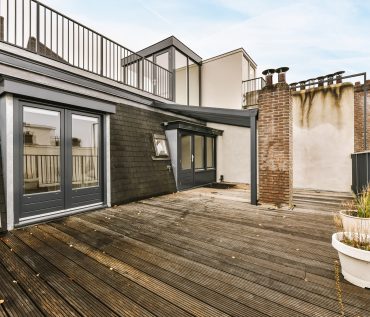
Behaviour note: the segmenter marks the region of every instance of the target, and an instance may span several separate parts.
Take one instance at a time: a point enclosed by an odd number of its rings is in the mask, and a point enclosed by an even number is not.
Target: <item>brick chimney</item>
[[[272,204],[278,206],[292,203],[292,98],[292,89],[286,82],[286,77],[287,67],[281,67],[274,71],[278,73],[279,82],[274,85],[270,82],[270,86],[266,86],[260,91],[258,99],[259,114],[258,125],[258,150],[259,172],[259,201],[262,203]],[[266,70],[263,75],[272,75],[271,70]]]

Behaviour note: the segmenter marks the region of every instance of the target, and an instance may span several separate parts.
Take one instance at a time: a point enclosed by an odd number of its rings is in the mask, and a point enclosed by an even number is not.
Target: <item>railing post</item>
[[[103,67],[104,62],[103,55],[103,38],[101,35],[100,40],[100,74],[103,78],[103,72],[104,74]]]
[[[40,6],[39,2],[36,2],[36,44],[35,42],[36,53],[39,53],[39,49],[40,33]]]
[[[142,75],[141,80],[141,89],[144,90],[145,88],[144,79],[145,81],[145,71],[144,73],[145,65],[145,60],[143,56],[142,61],[142,67],[141,71]]]

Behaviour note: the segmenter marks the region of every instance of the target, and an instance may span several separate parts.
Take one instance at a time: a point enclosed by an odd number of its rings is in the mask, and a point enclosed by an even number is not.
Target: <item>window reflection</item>
[[[99,125],[100,127],[98,118],[72,114],[72,165],[73,169],[72,174],[72,180],[73,188],[81,188],[98,186],[99,182]]]
[[[27,107],[23,107],[23,172],[24,184],[23,186],[25,194],[40,193],[60,190],[60,132],[60,119],[60,112],[47,110],[39,108]]]

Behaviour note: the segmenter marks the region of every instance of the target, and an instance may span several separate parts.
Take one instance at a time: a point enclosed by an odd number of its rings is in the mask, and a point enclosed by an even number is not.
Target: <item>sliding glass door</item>
[[[30,103],[22,102],[20,106],[21,127],[19,154],[19,175],[21,179],[19,217],[22,218],[44,214],[51,212],[64,210],[86,205],[95,204],[103,201],[101,135],[102,128],[100,115],[77,112],[71,110]]]

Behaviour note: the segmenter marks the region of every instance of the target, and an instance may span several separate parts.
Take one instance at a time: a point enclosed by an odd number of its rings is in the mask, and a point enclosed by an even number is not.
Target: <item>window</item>
[[[183,135],[185,136],[181,136],[181,166],[182,170],[187,170],[192,169],[192,136],[188,135]]]
[[[89,116],[72,114],[72,167],[73,171],[72,176],[72,188],[84,188],[98,186],[99,182],[99,132],[100,126],[98,118]]]
[[[207,168],[215,168],[214,155],[214,141],[215,139],[211,137],[207,137]]]
[[[165,135],[160,135],[154,134],[153,136],[154,146],[156,154],[156,157],[161,158],[168,158],[169,154],[167,143]]]
[[[194,145],[195,165],[195,169],[204,169],[204,152],[205,154],[204,147],[204,138],[203,136],[195,135],[194,140]]]
[[[41,193],[60,190],[60,177],[61,173],[60,164],[60,146],[59,142],[61,131],[61,116],[59,111],[53,111],[39,108],[27,107],[23,107],[23,156],[24,176],[23,186],[25,194]]]
[[[189,105],[194,106],[199,106],[199,66],[191,60],[189,58]]]
[[[176,103],[186,105],[188,104],[187,81],[187,57],[176,50],[175,53],[175,73],[176,89],[175,94],[176,92]]]

